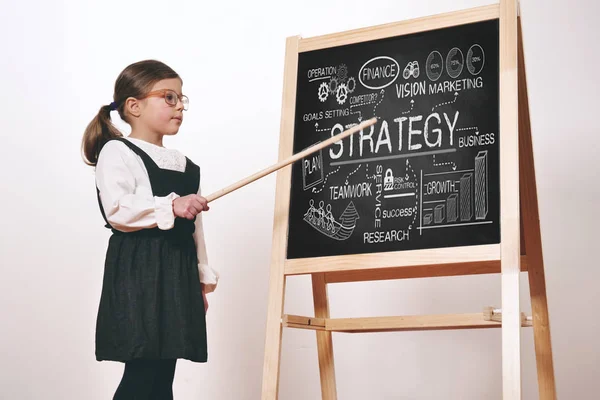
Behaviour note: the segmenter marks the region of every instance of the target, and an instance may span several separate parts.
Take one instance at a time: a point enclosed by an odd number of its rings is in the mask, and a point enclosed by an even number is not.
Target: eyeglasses
[[[180,99],[186,112],[189,106],[189,100],[187,96],[183,95],[179,96],[175,91],[168,89],[163,89],[159,90],[153,91],[143,97],[163,97],[166,103],[171,106],[176,106]]]

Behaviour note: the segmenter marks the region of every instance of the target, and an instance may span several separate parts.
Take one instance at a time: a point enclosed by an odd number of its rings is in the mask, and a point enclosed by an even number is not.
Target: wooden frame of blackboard
[[[298,56],[302,52],[427,31],[494,19],[500,20],[500,123],[502,135],[501,148],[501,237],[500,244],[296,259],[286,259],[286,251],[290,198],[291,172],[289,168],[279,171],[277,175],[268,307],[263,370],[262,400],[276,399],[278,395],[282,328],[286,327],[316,330],[322,398],[328,400],[337,399],[331,332],[375,332],[442,329],[502,328],[503,399],[521,399],[520,328],[533,325],[540,399],[556,399],[556,395],[538,211],[525,70],[518,4],[516,0],[500,0],[499,4],[311,38],[288,37],[286,45],[279,156],[280,161],[293,155],[293,142]],[[496,313],[455,314],[443,316],[419,316],[330,319],[326,286],[333,283],[426,277],[500,273],[502,288],[502,308]],[[314,318],[283,314],[286,277],[300,274],[311,274],[315,314]],[[519,274],[528,270],[533,317],[527,317],[519,310]]]

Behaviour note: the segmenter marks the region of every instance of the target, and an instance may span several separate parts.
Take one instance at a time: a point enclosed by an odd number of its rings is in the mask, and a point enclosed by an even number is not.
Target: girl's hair
[[[82,141],[82,150],[84,161],[87,165],[95,166],[102,147],[112,138],[122,137],[122,133],[112,124],[110,114],[111,110],[117,110],[122,120],[128,122],[127,116],[124,111],[124,104],[128,97],[140,98],[145,96],[157,82],[165,79],[180,78],[176,72],[164,63],[154,60],[144,60],[127,66],[118,77],[115,83],[113,98],[113,103],[101,107],[98,113],[86,127]]]

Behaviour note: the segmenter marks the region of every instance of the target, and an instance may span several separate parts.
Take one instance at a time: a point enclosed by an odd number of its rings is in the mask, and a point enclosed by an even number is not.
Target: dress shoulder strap
[[[105,227],[110,229],[112,227],[108,221],[106,217],[106,215],[104,209],[102,205],[100,196],[100,192],[97,186],[96,185],[97,198],[99,207],[103,218],[105,222],[106,222]]]
[[[190,177],[189,181],[190,183],[190,192],[197,193],[200,185],[201,171],[199,166],[191,161],[187,156],[186,158],[186,171]]]
[[[108,140],[117,140],[123,143],[127,146],[136,154],[141,158],[144,163],[149,174],[152,174],[154,170],[159,168],[149,155],[140,148],[122,136]],[[104,220],[106,222],[105,227],[110,229],[112,227],[108,221],[104,209],[102,205],[100,195],[100,191],[96,185],[97,198],[99,207]]]

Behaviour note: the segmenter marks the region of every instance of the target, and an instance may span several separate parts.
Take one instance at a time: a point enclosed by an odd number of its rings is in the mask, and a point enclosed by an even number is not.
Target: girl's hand
[[[191,221],[198,214],[203,211],[208,211],[209,207],[206,199],[203,197],[196,194],[191,194],[186,196],[180,197],[173,201],[173,211],[176,217],[185,218]]]

